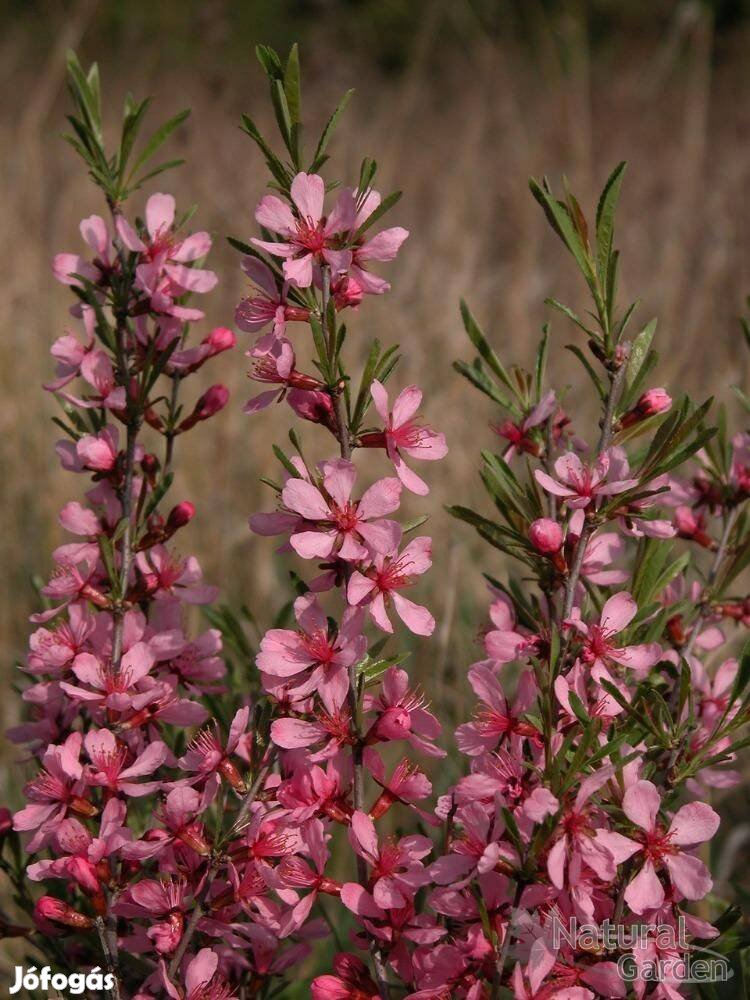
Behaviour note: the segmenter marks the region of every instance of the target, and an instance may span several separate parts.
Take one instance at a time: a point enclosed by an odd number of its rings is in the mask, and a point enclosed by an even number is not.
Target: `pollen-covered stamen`
[[[324,231],[324,220],[316,223],[309,217],[299,220],[294,238],[294,243],[300,247],[316,255],[320,255],[327,246],[327,242]]]
[[[223,756],[223,749],[214,729],[209,726],[200,731],[189,744],[187,749],[188,753],[196,755],[201,758],[200,769],[209,771],[217,768]]]
[[[613,634],[597,625],[592,625],[589,629],[589,635],[584,639],[582,657],[585,662],[591,663],[598,659],[604,659],[619,651],[611,642]]]
[[[510,734],[514,729],[514,718],[488,706],[482,706],[475,715],[474,725],[478,733],[485,737],[492,737]]]
[[[384,841],[380,847],[377,859],[371,873],[371,879],[373,883],[380,878],[389,876],[393,874],[401,868],[403,864],[403,852],[394,839],[389,838]]]
[[[428,426],[423,424],[416,420],[411,420],[396,428],[391,428],[387,432],[397,446],[404,448],[419,448],[423,446],[426,441],[430,441],[434,432]]]
[[[335,642],[335,638],[329,637],[328,633],[320,629],[310,634],[299,632],[300,640],[303,646],[315,663],[322,665],[327,665],[331,663],[335,656],[337,651]]]
[[[412,578],[409,574],[409,570],[414,564],[414,560],[405,555],[395,559],[386,559],[383,566],[380,570],[373,568],[368,574],[376,583],[381,592],[400,589],[411,584]]]
[[[340,711],[335,714],[330,714],[322,710],[317,716],[317,720],[327,733],[336,741],[340,743],[353,743],[354,739],[351,732],[350,719],[349,714]]]
[[[58,801],[62,802],[68,799],[68,786],[60,777],[50,774],[47,770],[43,770],[33,779],[26,784],[24,794],[29,800],[37,802]]]
[[[150,262],[159,259],[166,259],[174,257],[181,245],[182,241],[177,239],[173,233],[170,227],[162,226],[151,239],[145,251],[145,256]]]
[[[657,824],[653,830],[649,832],[640,831],[637,836],[643,845],[644,855],[656,865],[666,856],[679,854],[679,849],[671,841],[671,836],[662,825]]]
[[[105,777],[108,785],[112,788],[116,788],[119,776],[124,767],[129,752],[125,746],[116,746],[112,750],[96,749],[91,754],[91,758],[95,766]]]
[[[359,517],[357,511],[358,503],[347,502],[343,507],[331,502],[330,508],[332,513],[332,519],[341,532],[347,533],[355,530],[359,522]]]

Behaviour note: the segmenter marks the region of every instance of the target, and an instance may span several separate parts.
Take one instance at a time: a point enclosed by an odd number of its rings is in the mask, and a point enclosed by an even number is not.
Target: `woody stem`
[[[348,699],[353,737],[352,753],[353,769],[353,804],[356,811],[364,810],[364,786],[363,743],[360,722],[360,697],[357,664],[353,663],[348,668],[349,691]],[[322,287],[321,308],[323,328],[327,336],[329,371],[335,376],[337,340],[335,319],[328,329],[328,316],[330,297],[330,268],[325,264],[322,268]],[[341,458],[347,461],[351,459],[351,441],[343,392],[336,386],[332,394],[337,438],[339,442]],[[379,948],[373,943],[371,949],[376,981],[381,1000],[389,1000],[390,996],[385,965]],[[368,880],[367,865],[364,859],[356,854],[357,881],[366,888]],[[345,563],[344,572],[344,588],[349,583],[350,567]]]

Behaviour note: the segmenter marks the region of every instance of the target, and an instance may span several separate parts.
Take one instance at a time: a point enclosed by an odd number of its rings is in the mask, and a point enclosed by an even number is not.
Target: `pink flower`
[[[430,756],[442,757],[447,754],[432,742],[440,735],[441,727],[435,716],[425,709],[426,699],[415,690],[410,690],[408,674],[400,668],[390,667],[383,676],[380,693],[377,697],[365,694],[365,709],[376,712],[378,716],[366,737],[368,743],[405,739],[415,748]]]
[[[530,671],[523,672],[519,680],[515,703],[510,705],[495,674],[485,663],[479,663],[470,668],[468,676],[472,688],[482,704],[473,721],[456,727],[456,743],[461,752],[471,756],[475,756],[495,749],[502,740],[514,740],[517,745],[522,737],[538,737],[537,731],[530,724],[522,720],[522,716],[528,711],[536,699],[538,691],[533,675]]]
[[[514,607],[509,597],[503,593],[497,593],[489,608],[490,619],[495,628],[488,630],[484,638],[484,645],[488,657],[498,664],[508,663],[536,649],[539,637],[518,631]]]
[[[557,521],[547,518],[540,518],[530,524],[528,533],[529,539],[538,553],[546,555],[553,555],[559,551],[563,544],[564,538],[562,528]]]
[[[376,906],[385,909],[404,907],[418,889],[429,881],[429,876],[421,861],[432,849],[432,841],[427,837],[416,835],[401,838],[398,842],[389,841],[380,846],[373,821],[364,812],[356,811],[352,815],[349,837],[353,850],[369,864],[371,895]],[[359,898],[363,893],[370,895],[360,884],[348,883],[341,888],[341,900],[354,913],[359,913]]]
[[[359,443],[365,447],[384,446],[399,478],[405,487],[416,494],[424,496],[429,493],[428,485],[405,464],[403,455],[418,459],[434,461],[444,457],[448,450],[444,434],[436,432],[430,427],[421,423],[415,416],[422,400],[422,392],[416,385],[408,386],[399,394],[390,411],[387,391],[381,383],[374,379],[370,390],[377,410],[385,425],[383,432],[363,434]]]
[[[179,767],[189,772],[195,772],[201,781],[214,776],[217,784],[222,776],[236,792],[243,794],[246,790],[245,783],[231,759],[245,735],[247,729],[250,711],[249,707],[245,706],[237,711],[231,723],[225,748],[221,743],[215,729],[205,728],[189,743],[185,753],[178,761]]]
[[[362,960],[353,955],[340,953],[336,955],[333,961],[335,975],[322,975],[315,978],[310,987],[312,1000],[379,1000],[380,993]]]
[[[374,621],[384,632],[393,633],[393,628],[386,609],[391,603],[404,624],[417,635],[430,636],[435,629],[435,620],[426,608],[416,604],[401,595],[399,591],[413,584],[414,578],[426,572],[431,567],[431,538],[422,536],[412,540],[400,553],[382,554],[376,552],[371,568],[353,571],[347,589],[347,599],[352,606],[367,606]]]
[[[373,779],[383,790],[369,811],[371,819],[376,820],[386,813],[395,802],[411,806],[420,817],[431,825],[440,825],[432,815],[417,808],[414,803],[428,797],[432,789],[432,784],[424,773],[405,757],[396,765],[390,778],[386,777],[385,767],[378,753],[370,748],[365,748],[364,759],[365,766]]]
[[[371,551],[384,554],[392,552],[400,541],[401,529],[397,522],[383,519],[383,516],[398,509],[401,489],[400,481],[392,478],[379,480],[365,492],[359,501],[351,501],[351,494],[357,473],[354,464],[344,460],[321,462],[322,479],[321,490],[303,478],[290,478],[282,490],[281,498],[285,508],[303,518],[306,523],[292,533],[290,543],[299,556],[309,559],[318,558],[327,559],[334,555],[346,561],[355,561],[368,558]]]
[[[78,681],[87,685],[86,689],[68,682],[62,682],[61,687],[69,696],[88,704],[89,708],[100,707],[119,712],[138,706],[137,689],[140,681],[148,675],[155,663],[155,658],[148,645],[138,641],[124,653],[117,669],[109,662],[103,662],[94,654],[87,652],[80,653],[73,662],[72,671]]]
[[[508,419],[497,425],[491,425],[497,435],[507,440],[509,444],[503,454],[503,458],[507,463],[518,453],[526,453],[538,456],[542,450],[541,438],[537,440],[529,432],[548,420],[556,408],[557,404],[555,393],[550,390],[520,423],[515,423]]]
[[[110,472],[114,469],[118,456],[118,449],[119,435],[116,427],[107,426],[96,435],[85,435],[78,440],[75,450],[82,467],[95,472],[104,473]]]
[[[348,690],[348,667],[362,660],[366,654],[367,643],[361,632],[362,614],[351,608],[345,613],[340,629],[332,631],[315,595],[309,593],[295,600],[294,609],[299,628],[296,632],[288,629],[271,629],[263,636],[256,662],[259,669],[265,674],[272,675],[274,679],[292,677],[307,671],[302,687],[304,694],[323,689],[342,697]]]
[[[204,293],[212,291],[218,280],[214,272],[186,266],[205,256],[211,248],[211,240],[207,232],[199,232],[180,240],[174,233],[175,201],[172,195],[156,193],[148,199],[146,207],[146,231],[142,239],[122,215],[118,217],[117,227],[120,238],[127,249],[140,255],[136,270],[136,286],[149,296],[151,309],[186,321],[203,318],[202,312],[175,304],[174,300],[189,292]]]
[[[619,834],[598,828],[603,824],[604,813],[598,817],[595,809],[588,805],[589,800],[614,774],[614,767],[604,767],[588,776],[582,781],[574,802],[565,808],[560,818],[559,835],[548,854],[547,870],[553,885],[560,890],[564,887],[567,866],[570,881],[574,884],[584,863],[590,867],[602,881],[611,881],[615,877],[617,865],[632,855],[632,842]]]
[[[174,952],[181,940],[185,922],[185,913],[187,908],[188,884],[185,878],[161,880],[145,878],[128,888],[120,897],[113,908],[114,914],[127,918],[139,917],[149,920],[149,926],[145,934],[152,942],[158,955],[168,955]],[[160,917],[164,920],[154,920]]]
[[[82,797],[85,787],[82,766],[79,759],[83,736],[78,732],[70,734],[61,746],[49,745],[41,758],[42,771],[24,787],[24,793],[29,804],[15,814],[13,820],[13,828],[17,831],[38,831],[28,845],[29,852],[34,852],[49,841],[59,822],[64,819],[69,809],[83,816],[94,816],[98,809]]]
[[[126,406],[126,394],[124,386],[117,385],[113,367],[108,355],[103,350],[91,350],[84,355],[80,365],[80,374],[95,390],[94,394],[82,398],[66,393],[59,393],[63,398],[75,405],[82,408],[101,408],[117,411],[123,410]]]
[[[167,371],[171,373],[178,372],[184,376],[198,370],[207,360],[235,347],[237,342],[235,334],[229,329],[225,327],[216,327],[195,347],[173,352],[170,356],[167,366]]]
[[[218,973],[219,956],[209,948],[204,948],[188,963],[184,978],[184,989],[178,989],[170,980],[163,960],[160,966],[161,976],[164,989],[171,1000],[236,1000],[237,992],[224,981]]]
[[[640,422],[652,416],[668,411],[672,404],[672,397],[661,387],[656,387],[643,392],[634,407],[622,416],[621,421],[622,427],[627,427]]]
[[[95,314],[92,307],[81,305],[81,309],[86,337],[82,344],[74,334],[68,332],[54,342],[50,351],[57,363],[54,381],[43,385],[47,391],[56,392],[79,375],[82,363],[88,352],[93,349],[95,342]]]
[[[53,262],[53,271],[55,278],[63,284],[82,287],[82,283],[76,274],[95,285],[104,284],[113,268],[114,255],[112,241],[105,222],[99,215],[93,215],[82,220],[79,227],[81,236],[94,253],[94,259],[92,263],[77,254],[61,253],[56,255]]]
[[[58,854],[57,858],[37,862],[28,866],[27,875],[33,882],[49,878],[72,878],[86,892],[92,895],[102,892],[98,866],[105,859],[120,849],[123,844],[130,841],[133,833],[125,826],[126,816],[126,805],[118,799],[111,799],[105,807],[102,814],[99,835],[95,837],[75,818],[66,818],[54,830],[54,841]]]
[[[295,367],[295,354],[291,343],[283,337],[276,338],[267,351],[254,350],[248,353],[253,359],[252,369],[248,374],[254,381],[272,385],[277,387],[262,393],[250,400],[243,408],[244,413],[253,414],[258,412],[274,402],[282,400],[290,389],[299,392],[304,397],[321,397],[327,402],[327,409],[333,418],[333,410],[328,393],[316,391],[323,387],[322,381],[298,371]],[[331,427],[331,420],[315,420]],[[305,419],[312,419],[305,414],[300,413]]]
[[[202,826],[198,821],[198,817],[206,808],[211,796],[205,792],[201,795],[193,788],[186,786],[179,786],[172,789],[167,796],[166,800],[155,813],[167,829],[158,832],[158,836],[125,844],[122,849],[122,855],[125,859],[142,861],[161,855],[176,842],[183,844],[201,856],[207,856],[211,849],[204,836]]]
[[[193,556],[181,559],[169,552],[164,545],[156,545],[146,552],[139,552],[136,558],[136,565],[143,574],[153,582],[150,591],[157,599],[175,596],[186,603],[200,605],[214,602],[218,592],[216,587],[202,584],[202,572],[197,559]]]
[[[547,492],[566,500],[571,509],[584,508],[599,498],[626,492],[638,484],[637,478],[606,482],[610,466],[611,449],[599,455],[594,466],[585,466],[574,452],[569,452],[557,459],[554,465],[556,480],[540,469],[536,469],[534,474],[537,481]]]
[[[272,271],[265,263],[251,256],[243,256],[241,263],[242,269],[256,287],[256,294],[241,300],[235,312],[235,323],[242,331],[256,333],[271,322],[272,330],[269,336],[261,338],[256,347],[261,350],[268,350],[271,341],[285,336],[287,321],[307,321],[309,317],[309,309],[287,305],[286,284],[280,291]]]
[[[705,803],[693,802],[681,807],[673,817],[667,830],[659,821],[660,795],[654,784],[641,779],[629,787],[623,798],[622,806],[627,818],[642,831],[631,844],[633,853],[642,854],[643,866],[627,887],[624,898],[633,912],[640,915],[649,910],[660,907],[665,897],[664,887],[656,871],[664,867],[674,888],[690,901],[700,899],[709,892],[713,884],[710,874],[702,861],[685,851],[713,838],[720,822],[718,814]]]
[[[382,262],[390,262],[395,259],[402,244],[409,235],[408,231],[401,227],[392,227],[383,230],[368,239],[361,238],[352,246],[353,257],[349,272],[350,277],[360,294],[383,294],[390,289],[389,283],[369,271],[368,265],[371,261]],[[381,196],[377,191],[370,189],[358,208],[353,228],[358,230],[381,204]],[[347,295],[353,295],[350,288]]]
[[[300,288],[310,287],[313,279],[313,265],[327,264],[334,275],[344,272],[349,268],[352,258],[351,250],[340,248],[340,236],[353,228],[356,212],[354,199],[350,190],[342,191],[330,216],[323,216],[325,189],[324,181],[319,175],[300,172],[294,177],[290,190],[294,210],[276,195],[265,195],[256,207],[255,218],[260,224],[283,238],[283,242],[271,242],[253,238],[251,242],[266,252],[284,259],[283,270],[286,279]]]
[[[119,744],[113,733],[106,729],[90,730],[85,737],[84,744],[92,764],[85,774],[88,784],[102,786],[112,793],[138,797],[155,793],[161,786],[161,781],[138,782],[133,779],[150,775],[166,761],[169,754],[168,746],[159,740],[149,743],[141,753],[128,763],[132,755],[124,744]]]
[[[643,675],[658,662],[662,654],[661,646],[655,642],[632,646],[617,646],[614,641],[616,636],[628,626],[637,613],[637,604],[628,592],[620,592],[607,600],[603,607],[599,623],[595,625],[587,625],[580,618],[580,612],[575,612],[570,624],[583,635],[582,654],[583,661],[592,666],[592,676],[596,679],[603,677],[611,681],[607,666],[613,662],[630,668]]]

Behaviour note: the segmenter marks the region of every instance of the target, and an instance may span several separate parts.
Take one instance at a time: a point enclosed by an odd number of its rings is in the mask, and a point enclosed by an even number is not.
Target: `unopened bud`
[[[320,391],[306,391],[293,389],[288,392],[286,398],[287,402],[298,416],[306,420],[323,425],[335,433],[336,423],[333,404],[328,393]]]
[[[173,507],[168,516],[165,529],[165,533],[168,537],[175,533],[178,529],[185,526],[191,521],[195,514],[195,507],[190,501],[183,501]]]
[[[623,416],[620,422],[622,427],[627,427],[670,409],[673,400],[665,390],[659,386],[646,391],[640,397],[634,407]]]
[[[229,391],[224,385],[218,384],[211,387],[199,398],[192,413],[179,425],[179,432],[188,430],[199,422],[210,418],[226,406],[229,398]]]
[[[41,896],[35,906],[35,917],[43,922],[47,921],[78,929],[90,929],[94,924],[93,919],[77,911],[61,900],[50,896]]]
[[[529,539],[538,553],[545,555],[553,555],[561,549],[564,539],[562,527],[555,521],[549,518],[540,518],[531,523],[528,533]]]

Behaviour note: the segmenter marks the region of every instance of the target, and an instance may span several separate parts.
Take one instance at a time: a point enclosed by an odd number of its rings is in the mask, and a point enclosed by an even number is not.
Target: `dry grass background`
[[[398,45],[403,58],[390,70],[372,57],[372,36],[344,33],[357,19],[357,4],[279,4],[270,40],[294,37],[298,7],[307,10],[301,21],[306,117],[317,130],[342,90],[355,83],[358,91],[333,146],[335,174],[354,179],[362,155],[378,157],[381,189],[404,188],[405,196],[392,217],[413,232],[392,272],[393,294],[366,304],[350,324],[352,356],[372,336],[403,345],[405,358],[394,382],[420,381],[426,391],[427,413],[449,436],[451,455],[430,473],[435,488],[428,501],[437,553],[427,600],[441,623],[436,641],[416,649],[412,668],[447,717],[463,712],[465,668],[475,657],[474,636],[484,610],[479,569],[497,570],[495,555],[441,511],[443,502],[483,504],[476,471],[479,447],[490,445],[490,407],[450,369],[453,358],[469,356],[458,316],[458,296],[466,295],[504,358],[530,363],[549,294],[583,307],[580,287],[525,184],[529,175],[565,173],[587,207],[617,160],[631,161],[619,215],[624,296],[642,296],[642,318],[659,315],[663,384],[703,396],[715,391],[728,400],[730,383],[744,380],[746,358],[736,319],[750,286],[747,215],[750,182],[748,28],[717,34],[708,9],[699,3],[663,4],[656,18],[627,17],[591,44],[596,4],[564,4],[556,13],[534,0],[524,5],[523,30],[511,19],[491,28],[466,0],[423,3]],[[10,5],[1,46],[0,207],[5,254],[0,316],[0,484],[0,668],[6,689],[23,651],[35,597],[29,576],[47,574],[51,549],[62,539],[55,512],[81,485],[60,471],[53,457],[53,402],[38,386],[51,370],[48,348],[65,326],[68,295],[51,277],[48,264],[55,250],[78,248],[77,220],[101,208],[97,193],[58,136],[65,112],[64,53],[70,45],[101,64],[107,106],[113,121],[126,90],[158,96],[155,115],[165,117],[188,105],[194,114],[175,142],[190,165],[165,179],[182,204],[199,203],[196,221],[216,234],[212,263],[222,280],[207,309],[211,323],[229,324],[244,285],[236,256],[223,239],[227,233],[246,238],[253,230],[252,209],[267,180],[254,146],[235,128],[242,109],[271,131],[265,88],[251,54],[256,38],[233,39],[232,3],[154,7],[155,30],[145,6],[131,5],[132,22],[112,38],[125,6],[84,1],[76,4]],[[233,402],[179,452],[175,499],[192,498],[199,515],[180,543],[199,554],[207,576],[230,604],[246,603],[263,623],[287,596],[282,576],[269,560],[271,545],[247,531],[246,516],[268,500],[257,478],[274,467],[269,442],[283,439],[289,424],[284,407],[252,420],[240,412],[248,391],[243,354],[238,350],[214,363],[207,377],[228,383]],[[585,410],[589,391],[562,348],[575,334],[557,317],[552,328],[561,377]],[[3,698],[1,728],[18,718],[17,699]],[[178,27],[187,52],[166,44]],[[193,17],[189,43],[181,16]]]

